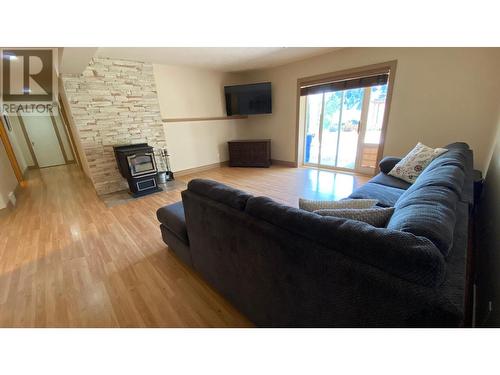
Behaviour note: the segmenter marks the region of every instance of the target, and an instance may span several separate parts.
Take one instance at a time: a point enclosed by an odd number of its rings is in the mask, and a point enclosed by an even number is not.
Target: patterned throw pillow
[[[320,209],[313,212],[322,216],[331,216],[361,221],[365,222],[373,226],[378,227],[385,227],[387,223],[392,215],[394,211],[394,207],[383,208],[371,207],[373,208],[359,209]]]
[[[372,207],[378,203],[378,200],[368,199],[345,199],[337,201],[310,200],[299,198],[299,208],[311,212],[321,209],[338,209],[355,208],[359,209]]]
[[[388,174],[395,177],[410,183],[414,183],[417,178],[423,171],[435,158],[448,151],[447,149],[441,148],[433,149],[419,142],[412,151],[411,151],[399,162],[395,166]]]

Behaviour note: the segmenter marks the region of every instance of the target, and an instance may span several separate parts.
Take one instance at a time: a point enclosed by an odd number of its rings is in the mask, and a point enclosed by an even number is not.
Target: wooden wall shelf
[[[241,119],[245,119],[249,117],[247,116],[222,116],[220,117],[209,117],[187,118],[174,118],[162,119],[162,121],[167,123],[172,122],[192,122],[220,120],[228,120]]]

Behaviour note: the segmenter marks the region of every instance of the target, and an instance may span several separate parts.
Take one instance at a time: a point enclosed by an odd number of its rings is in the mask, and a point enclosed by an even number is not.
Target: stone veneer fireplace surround
[[[64,75],[62,77],[71,112],[89,168],[90,176],[96,190],[99,195],[120,191],[128,188],[126,180],[120,175],[112,146],[137,143],[147,143],[155,148],[166,148],[166,142],[164,130],[161,118],[152,64],[141,62],[100,58],[94,58],[82,74],[78,76]]]

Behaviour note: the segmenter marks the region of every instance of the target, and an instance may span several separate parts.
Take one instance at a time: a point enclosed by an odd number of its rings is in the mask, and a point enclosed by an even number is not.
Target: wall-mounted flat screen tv
[[[243,115],[268,114],[272,113],[271,84],[269,81],[264,83],[260,83],[243,85],[227,86],[224,87],[226,104],[226,111],[228,116]]]

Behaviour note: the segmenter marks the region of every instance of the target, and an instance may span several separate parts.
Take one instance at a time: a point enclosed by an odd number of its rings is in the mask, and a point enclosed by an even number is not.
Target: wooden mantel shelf
[[[223,116],[219,117],[208,117],[186,118],[174,118],[162,119],[163,122],[191,122],[202,121],[223,120],[245,119],[249,117],[247,116]]]

